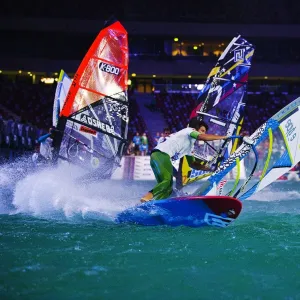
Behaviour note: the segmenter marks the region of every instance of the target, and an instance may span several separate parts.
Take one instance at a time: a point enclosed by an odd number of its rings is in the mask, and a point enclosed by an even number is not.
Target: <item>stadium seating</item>
[[[55,89],[55,85],[20,83],[15,83],[8,81],[0,85],[0,95],[1,103],[3,107],[0,111],[0,141],[1,149],[10,149],[14,154],[18,155],[29,151],[33,151],[36,144],[36,139],[41,135],[46,133],[52,122],[52,108]],[[280,93],[272,93],[264,92],[259,93],[248,94],[248,100],[245,113],[244,129],[250,134],[258,127],[280,109],[297,97]],[[161,112],[167,124],[173,133],[187,126],[190,113],[195,106],[197,94],[181,93],[168,93],[164,92],[155,94],[157,109]],[[128,140],[131,141],[136,132],[139,132],[141,136],[144,132],[148,133],[147,127],[140,113],[136,97],[133,91],[129,91],[129,115],[130,119],[129,126]],[[154,137],[148,136],[149,146],[150,151],[155,145]],[[12,117],[17,114],[18,118]],[[11,110],[11,114],[7,111]]]
[[[175,132],[185,127],[189,120],[189,116],[191,111],[195,108],[196,102],[196,94],[168,93],[159,93],[155,94],[156,100],[156,104],[158,108],[163,114],[167,124],[171,131]]]

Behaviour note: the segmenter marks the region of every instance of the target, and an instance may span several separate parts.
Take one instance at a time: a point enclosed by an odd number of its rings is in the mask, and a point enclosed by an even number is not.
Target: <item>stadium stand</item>
[[[1,155],[8,159],[13,159],[19,155],[33,151],[38,137],[46,133],[51,125],[53,99],[55,90],[55,85],[20,83],[8,81],[2,82],[0,88],[0,97],[3,109],[0,110],[0,131]],[[279,92],[271,93],[263,91],[259,93],[249,93],[243,129],[250,134],[265,121],[281,108],[291,101],[297,96],[287,95]],[[155,94],[156,105],[172,132],[178,131],[187,125],[190,112],[195,107],[197,94],[183,93],[171,93],[164,92]],[[139,105],[139,100],[133,90],[129,90],[130,110],[129,115],[130,119],[128,139],[130,142],[137,131],[141,136],[144,132],[148,133],[148,129],[140,112]],[[154,137],[148,135],[149,143],[149,151],[155,146]]]

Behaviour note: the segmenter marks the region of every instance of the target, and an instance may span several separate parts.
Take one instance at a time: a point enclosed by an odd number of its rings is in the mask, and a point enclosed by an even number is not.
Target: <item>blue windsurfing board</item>
[[[177,226],[182,225],[192,227],[214,226],[219,227],[227,227],[231,222],[237,218],[241,211],[242,207],[241,201],[235,198],[226,196],[188,196],[184,197],[178,197],[161,200],[150,201],[127,209],[118,214],[115,220],[118,223],[126,223],[150,226],[164,225]]]

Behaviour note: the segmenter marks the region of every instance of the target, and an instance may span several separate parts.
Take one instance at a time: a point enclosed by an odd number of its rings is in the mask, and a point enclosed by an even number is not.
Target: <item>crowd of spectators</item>
[[[145,156],[150,154],[149,143],[147,134],[145,131],[141,136],[138,131],[136,134],[134,135],[127,148],[126,154],[130,156]]]
[[[170,128],[171,132],[175,132],[184,128],[187,124],[189,120],[189,116],[191,111],[195,108],[196,104],[196,98],[194,94],[172,93],[159,93],[155,95],[157,108],[161,111],[169,128]]]
[[[7,161],[12,161],[19,157],[33,152],[37,143],[37,138],[45,133],[45,130],[39,128],[31,123],[27,122],[22,119],[19,121],[11,115],[8,115],[4,110],[0,110],[0,163]]]
[[[56,86],[40,84],[35,85],[22,83],[4,82],[0,86],[0,98],[3,109],[0,110],[0,160],[12,160],[24,154],[33,152],[37,143],[37,139],[42,135],[46,133],[51,125],[53,98]],[[192,109],[197,105],[196,94],[182,93],[161,93],[153,94],[156,100],[151,103],[156,105],[156,109],[161,112],[166,124],[168,128],[163,129],[152,137],[140,112],[136,97],[139,97],[130,90],[129,95],[130,110],[129,117],[130,118],[128,136],[129,143],[127,146],[125,154],[130,156],[139,155],[144,156],[150,154],[160,138],[164,138],[170,134],[186,127],[189,120],[189,115]],[[249,135],[275,113],[295,98],[281,93],[275,93],[263,92],[261,93],[248,94],[243,130]]]
[[[137,102],[136,96],[133,90],[130,90],[128,94],[129,102],[129,123],[128,130],[129,128],[128,135],[128,141],[130,141],[126,154],[130,155],[147,155],[154,145],[154,141],[152,137],[148,133],[148,129],[144,120],[140,112]]]
[[[15,82],[6,79],[2,76],[0,83],[0,94],[1,104],[6,108],[18,116],[26,123],[28,122],[40,128],[45,130],[51,126],[52,122],[52,117],[53,101],[56,85],[47,85],[42,83],[38,84],[33,84],[21,81]]]
[[[280,93],[262,92],[258,94],[247,94],[247,103],[245,111],[245,118],[243,126],[243,130],[251,134],[268,119],[292,100],[287,95]],[[194,109],[197,103],[197,94],[177,93],[157,93],[155,95],[157,108],[161,111],[166,122],[172,133],[182,129],[187,126],[189,119],[190,112]]]

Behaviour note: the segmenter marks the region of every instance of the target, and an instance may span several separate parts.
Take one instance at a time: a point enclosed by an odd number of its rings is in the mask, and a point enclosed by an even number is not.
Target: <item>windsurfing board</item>
[[[187,196],[185,197],[178,197],[161,200],[154,200],[129,208],[118,214],[115,220],[118,223],[126,223],[150,226],[156,226],[161,225],[198,227],[210,226],[223,227],[227,226],[238,217],[242,209],[242,203],[238,199],[227,196]]]

